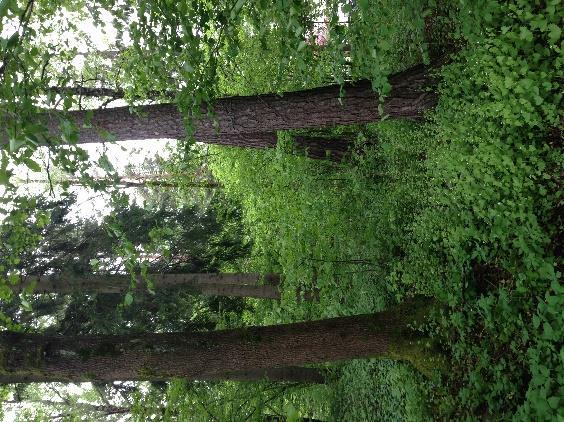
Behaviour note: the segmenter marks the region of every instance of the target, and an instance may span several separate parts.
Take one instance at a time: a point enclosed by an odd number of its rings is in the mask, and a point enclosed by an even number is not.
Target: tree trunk
[[[274,368],[373,357],[408,360],[429,372],[437,362],[430,357],[429,349],[416,340],[408,324],[420,320],[428,310],[429,302],[417,301],[380,313],[264,327],[253,327],[207,332],[157,333],[134,335],[52,336],[11,332],[0,332],[0,383],[27,382],[67,382],[132,380],[167,380],[173,378],[204,379],[222,374],[259,368]]]
[[[96,179],[95,182],[105,186],[113,186],[129,188],[150,187],[177,187],[182,186],[205,189],[214,189],[221,188],[220,184],[216,182],[182,182],[160,179],[133,179],[123,178],[116,181],[111,179]],[[73,186],[80,186],[84,187],[87,186],[83,181],[76,179],[68,179],[61,182],[67,182]],[[25,183],[49,183],[48,179],[26,179]]]
[[[149,276],[157,289],[189,289],[202,294],[224,296],[280,299],[280,294],[278,287],[280,280],[280,274],[270,274],[262,275],[254,273],[193,273],[191,274],[150,274]],[[131,288],[131,277],[127,275],[92,275],[79,277],[75,276],[60,275],[43,277],[35,276],[23,277],[21,283],[9,286],[14,292],[18,293],[34,284],[34,293],[49,293],[68,294],[76,292],[113,293],[125,293]],[[137,289],[141,291],[146,290],[146,283],[140,278],[137,282]],[[264,279],[264,285],[257,284]]]
[[[344,97],[340,98],[341,86],[335,85],[286,93],[282,96],[272,94],[243,97],[220,98],[213,106],[214,118],[206,115],[211,108],[202,107],[202,117],[194,119],[194,139],[201,142],[240,146],[266,147],[265,140],[260,138],[249,140],[241,134],[273,133],[278,130],[320,127],[361,123],[380,120],[381,116],[378,110],[378,96],[372,89],[370,80],[344,85]],[[135,140],[166,138],[178,139],[186,137],[183,118],[174,104],[142,105],[136,114],[132,114],[129,107],[119,107],[92,111],[91,126],[84,127],[87,111],[75,111],[67,114],[80,130],[79,143],[100,142],[105,140],[99,133],[106,131],[112,134],[116,140]],[[393,88],[383,103],[383,113],[394,118],[420,119],[425,111],[436,104],[437,95],[426,88],[435,85],[421,64],[420,65],[391,76],[389,80]],[[45,122],[54,136],[59,133],[59,114],[55,113],[45,117]]]

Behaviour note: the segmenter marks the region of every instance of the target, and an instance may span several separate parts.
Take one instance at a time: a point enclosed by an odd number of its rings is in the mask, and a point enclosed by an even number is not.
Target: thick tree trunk
[[[241,138],[241,134],[273,133],[278,130],[320,127],[378,121],[381,117],[378,108],[378,95],[372,90],[370,81],[362,81],[344,86],[344,97],[340,98],[341,86],[335,85],[287,93],[281,96],[271,94],[246,97],[231,97],[218,100],[213,106],[214,118],[207,116],[207,106],[202,109],[203,116],[194,120],[194,138],[201,142],[240,146],[264,147],[264,140]],[[117,140],[136,140],[166,138],[179,139],[185,137],[184,121],[175,104],[161,104],[141,106],[138,113],[132,114],[128,106],[93,111],[90,127],[84,127],[86,111],[69,112],[69,116],[80,130],[79,143],[100,142],[105,140],[99,133],[106,131],[114,135]],[[435,84],[428,75],[424,67],[420,65],[389,77],[392,89],[382,104],[384,114],[394,118],[420,119],[425,111],[436,104],[437,95],[426,88]],[[44,120],[53,134],[58,134],[59,114],[53,114]]]
[[[259,368],[276,368],[360,358],[376,357],[407,360],[428,371],[433,365],[426,347],[416,341],[409,325],[421,318],[428,309],[428,302],[417,301],[380,313],[264,327],[250,327],[210,332],[158,333],[139,335],[51,336],[10,332],[0,332],[0,382],[63,382],[137,380],[166,380],[172,378],[204,379],[222,374]]]
[[[279,299],[280,295],[278,287],[281,277],[277,274],[235,273],[195,273],[191,274],[149,274],[157,289],[189,289],[196,292],[209,295]],[[126,293],[131,287],[131,277],[127,275],[92,275],[79,277],[75,276],[60,275],[43,277],[29,276],[23,278],[21,283],[9,286],[17,294],[33,284],[35,293],[52,293],[67,294],[77,292],[110,293]],[[136,288],[142,291],[146,289],[146,283],[142,280],[138,280]],[[264,285],[257,284],[262,280],[264,281]]]

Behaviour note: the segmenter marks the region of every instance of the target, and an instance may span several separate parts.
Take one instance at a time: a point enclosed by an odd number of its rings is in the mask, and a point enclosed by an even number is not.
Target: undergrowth
[[[354,128],[355,144],[345,161],[309,160],[292,147],[291,133],[280,133],[278,148],[259,152],[216,147],[211,165],[215,177],[224,185],[226,194],[243,204],[243,218],[255,245],[248,269],[284,273],[283,297],[280,303],[254,302],[254,310],[245,314],[244,323],[265,324],[378,311],[417,293],[437,298],[443,305],[425,328],[440,344],[451,366],[440,382],[423,379],[404,363],[380,361],[357,361],[333,367],[337,375],[332,385],[332,416],[337,420],[425,420],[429,418],[467,420],[555,420],[563,417],[564,377],[562,258],[562,58],[561,24],[564,13],[559,1],[537,2],[516,0],[511,2],[460,2],[456,8],[440,1],[430,18],[448,28],[448,49],[456,49],[440,72],[440,102],[424,123],[389,121]],[[358,71],[370,78],[366,54]],[[324,132],[328,137],[343,130],[335,127]]]

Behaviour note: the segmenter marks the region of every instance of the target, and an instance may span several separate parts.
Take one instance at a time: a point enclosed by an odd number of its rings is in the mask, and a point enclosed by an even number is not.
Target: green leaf
[[[555,397],[551,397],[547,400],[549,405],[552,409],[558,409],[559,407],[559,403],[560,399],[559,398],[554,396]]]
[[[0,18],[1,18],[7,15],[9,3],[9,0],[0,0]]]
[[[40,164],[29,158],[24,158],[24,162],[27,167],[34,172],[41,172],[42,168]]]
[[[130,306],[133,302],[133,296],[131,292],[127,292],[124,299],[124,305],[126,306]]]
[[[98,129],[98,133],[101,138],[108,142],[115,142],[117,139],[115,135],[108,131],[104,129],[100,129],[99,131]]]
[[[32,305],[27,300],[22,298],[21,301],[22,308],[27,311],[32,311]]]
[[[8,49],[12,48],[18,43],[19,39],[19,35],[16,31],[15,33],[11,35],[7,42],[6,47]]]
[[[358,3],[361,11],[368,11],[370,6],[370,4],[369,0],[359,0],[359,2]]]
[[[83,124],[83,128],[92,128],[92,124],[91,123],[93,116],[93,110],[87,110],[85,114],[85,118]]]
[[[523,26],[521,27],[520,28],[520,33],[519,35],[520,39],[527,41],[532,41],[533,39],[533,35],[531,31],[527,28]]]
[[[95,258],[91,259],[90,259],[89,263],[91,267],[93,270],[97,270],[99,267],[99,260]]]
[[[7,169],[8,165],[8,157],[4,152],[2,155],[2,159],[0,162],[0,185],[8,185],[10,182],[10,178],[12,174],[12,171]]]
[[[99,166],[104,170],[109,173],[114,171],[114,168],[112,164],[108,158],[106,154],[102,154],[98,160],[98,162]]]
[[[289,422],[296,422],[299,420],[299,416],[298,412],[295,407],[292,403],[287,403],[284,407],[284,411],[286,414],[286,421]]]
[[[9,184],[9,182],[12,172],[8,170],[4,169],[0,169],[0,185],[4,185],[4,186]]]
[[[24,294],[32,294],[36,288],[37,282],[38,281],[34,280],[33,281],[24,287]]]
[[[9,148],[10,152],[16,152],[22,146],[26,144],[26,140],[24,139],[10,138],[9,143]]]
[[[245,1],[246,0],[238,0],[234,6],[233,9],[231,16],[231,20],[235,18],[237,13],[239,12],[243,5]]]
[[[554,24],[550,24],[549,26],[550,30],[548,36],[549,36],[549,40],[551,44],[557,44],[562,32],[561,28]]]

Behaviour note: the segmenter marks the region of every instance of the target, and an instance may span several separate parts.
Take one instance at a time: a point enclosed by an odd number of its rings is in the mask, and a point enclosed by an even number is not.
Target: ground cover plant
[[[289,155],[281,147],[263,158],[237,151],[224,152],[215,174],[243,200],[260,249],[263,238],[270,252],[259,249],[257,262],[267,265],[282,265],[289,287],[315,282],[320,298],[317,305],[297,303],[291,290],[278,310],[264,314],[268,320],[294,315],[363,312],[415,293],[431,295],[448,305],[428,328],[432,337],[437,337],[450,357],[451,370],[439,386],[426,386],[435,403],[430,411],[451,418],[552,419],[561,412],[562,381],[561,316],[562,305],[561,268],[561,185],[562,157],[560,141],[562,56],[558,5],[539,6],[523,3],[462,9],[472,17],[452,20],[461,50],[453,55],[454,61],[442,69],[441,99],[428,124],[383,123],[357,131],[364,149],[344,164],[318,163]],[[365,408],[381,409],[383,401],[367,396],[364,401],[337,411],[359,411],[358,420],[366,419]],[[350,379],[350,399],[358,399],[359,379],[367,370],[363,368]],[[422,418],[422,402],[406,419]],[[380,373],[375,382],[380,389],[386,376]]]
[[[208,369],[208,380],[162,380],[147,366],[136,377],[150,382],[95,382],[74,394],[60,386],[10,386],[0,391],[7,403],[29,403],[18,418],[85,420],[289,420],[357,421],[378,420],[557,420],[564,417],[564,380],[562,256],[562,151],[563,9],[559,1],[462,1],[455,3],[431,0],[414,2],[330,1],[319,18],[320,2],[193,2],[192,6],[153,1],[116,12],[117,2],[101,2],[133,42],[111,62],[87,68],[81,76],[101,77],[105,98],[139,106],[138,119],[152,110],[149,103],[175,99],[181,114],[201,117],[181,125],[156,113],[152,117],[162,131],[169,124],[188,136],[165,160],[155,160],[160,179],[170,186],[145,185],[143,206],[132,205],[117,187],[122,179],[104,153],[98,163],[109,176],[92,177],[78,144],[90,124],[62,123],[64,148],[47,141],[50,162],[96,190],[112,190],[112,211],[99,225],[64,220],[72,195],[62,202],[14,196],[11,161],[38,171],[33,151],[40,143],[42,128],[21,124],[25,140],[12,136],[2,155],[0,181],[14,197],[3,218],[0,269],[3,325],[12,332],[127,335],[173,331],[197,332],[199,348],[214,329],[238,329],[247,344],[262,341],[245,328],[375,313],[404,306],[423,297],[432,302],[432,312],[412,325],[420,340],[404,350],[392,350],[386,357],[309,365],[301,370],[317,370],[324,382],[289,379],[238,382],[239,373]],[[286,92],[367,79],[378,95],[394,95],[389,76],[423,62],[432,75],[427,92],[437,92],[436,103],[414,121],[386,115],[386,101],[379,102],[377,122],[247,133],[209,129],[201,106],[218,97]],[[25,29],[4,40],[2,122],[19,112],[33,115],[34,107],[21,86],[40,93],[46,82],[65,86],[64,109],[80,109],[84,94],[101,106],[99,81],[78,93],[68,81],[76,76],[62,76],[24,45]],[[171,267],[194,271],[280,274],[280,300],[236,299],[153,292],[149,272],[172,273]],[[28,268],[80,267],[83,274],[98,274],[108,262],[132,276],[132,287],[122,296],[25,294],[13,297],[11,287]],[[0,17],[15,13],[15,2],[1,2]],[[124,359],[119,352],[106,344],[102,358]],[[58,9],[49,2],[39,2],[46,17]],[[137,294],[137,281],[148,283],[149,296]],[[139,7],[141,18],[128,28],[124,25]],[[216,125],[221,126],[226,108],[220,100]],[[63,237],[72,232],[77,256]],[[23,83],[17,79],[24,62],[29,64]],[[22,27],[27,28],[28,8],[21,8]],[[270,97],[247,97],[256,104]],[[52,72],[50,81],[35,74]],[[51,250],[37,258],[31,251]],[[347,105],[347,88],[339,101]],[[166,346],[154,343],[149,353]],[[40,401],[47,394],[60,399]],[[110,141],[113,134],[97,133]]]

